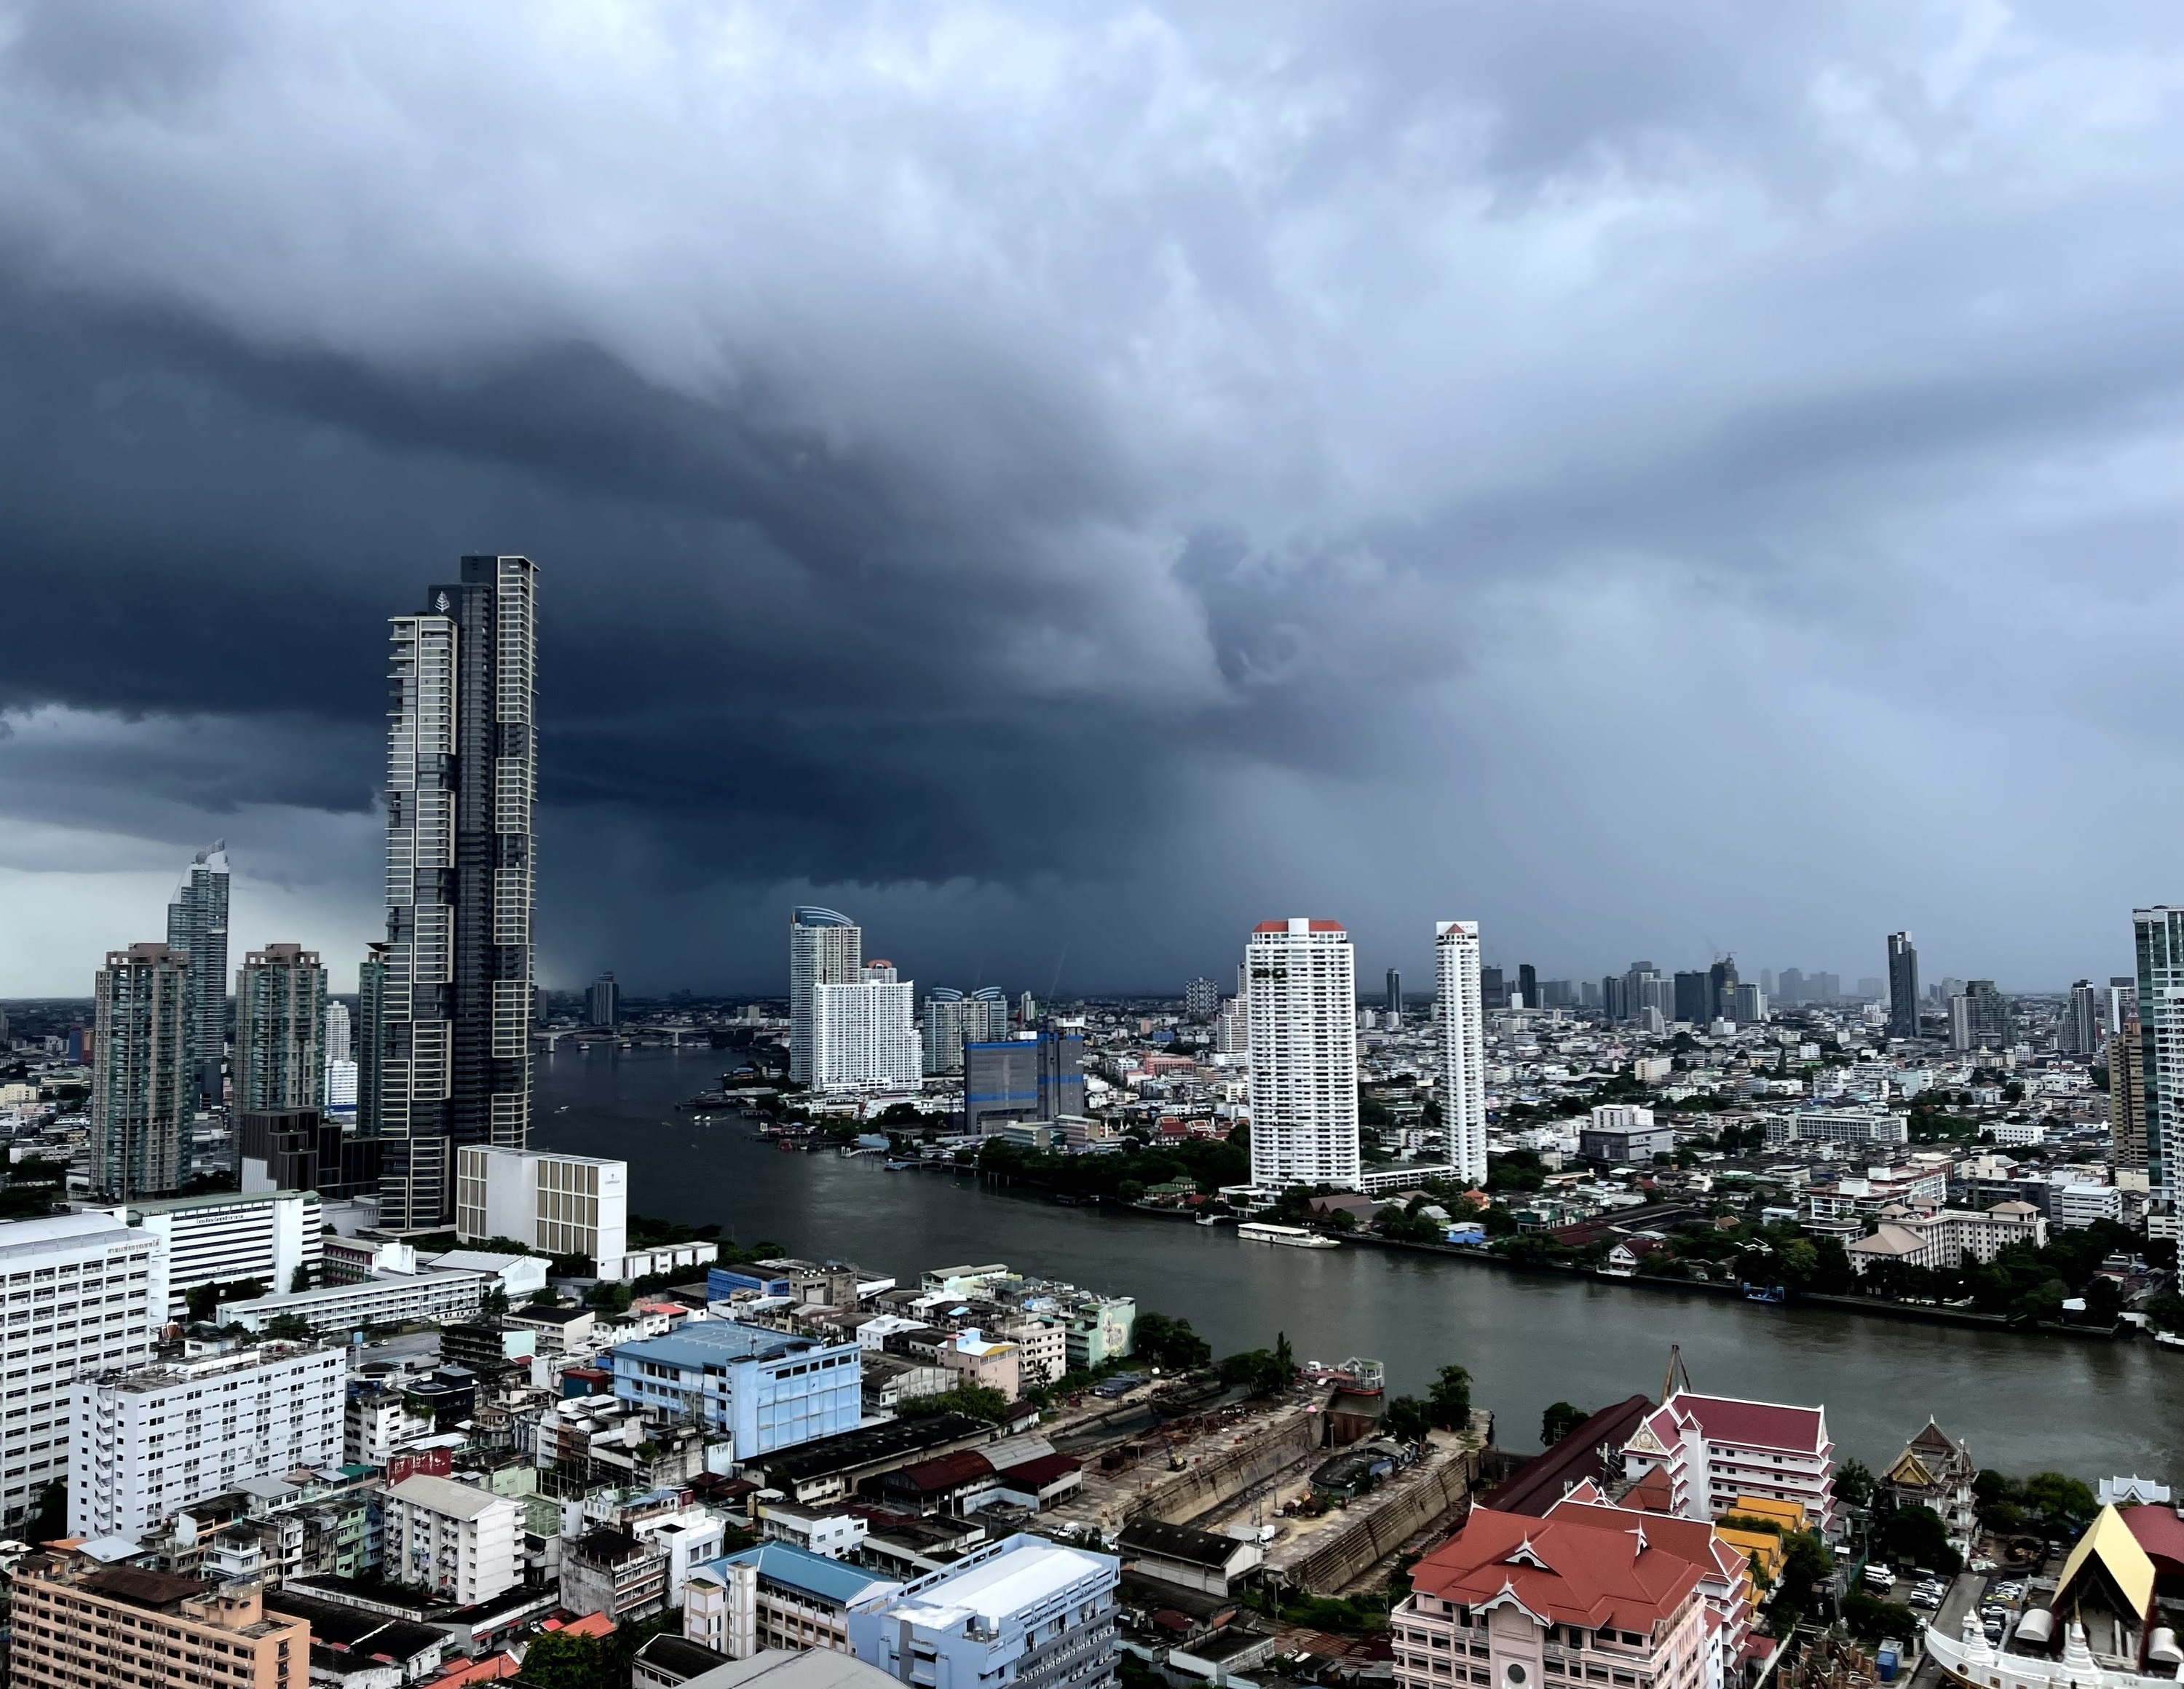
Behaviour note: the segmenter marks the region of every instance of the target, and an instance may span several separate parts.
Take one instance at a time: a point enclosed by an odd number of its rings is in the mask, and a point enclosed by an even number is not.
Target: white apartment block
[[[915,1093],[923,1079],[922,1040],[914,1018],[914,983],[893,981],[886,964],[876,964],[883,975],[849,984],[819,984],[811,987],[811,1089],[816,1091],[906,1089]]]
[[[300,1466],[334,1466],[341,1462],[346,1374],[343,1354],[334,1348],[270,1342],[259,1347],[86,1377],[75,1387],[69,1486],[70,1530],[79,1536],[138,1536],[189,1504],[231,1490],[245,1480],[281,1474]]]
[[[298,1268],[315,1284],[321,1267],[323,1220],[320,1197],[312,1191],[223,1192],[136,1202],[103,1211],[164,1240],[162,1280],[155,1305],[167,1321],[185,1318],[188,1291],[209,1285],[256,1279],[269,1295],[290,1291]]]
[[[0,1325],[0,1518],[11,1525],[20,1521],[47,1485],[69,1474],[74,1387],[81,1372],[140,1365],[148,1360],[159,1317],[151,1298],[161,1242],[99,1212],[0,1223],[0,1294],[5,1296],[5,1325]]]
[[[2123,1217],[2123,1192],[2115,1185],[2106,1183],[2074,1182],[2056,1184],[2050,1197],[2050,1208],[2053,1226],[2058,1229],[2085,1229],[2101,1218],[2120,1223]]]
[[[2048,1240],[2048,1220],[2030,1204],[2012,1201],[1981,1212],[1947,1209],[1919,1213],[1897,1206],[1883,1210],[1876,1230],[1845,1246],[1852,1269],[1862,1274],[1876,1262],[1894,1261],[1909,1266],[1956,1269],[1969,1257],[1987,1264],[2006,1244],[2022,1241],[2041,1248]]]
[[[1468,921],[1436,922],[1435,958],[1443,1123],[1448,1160],[1461,1182],[1484,1187],[1487,1175],[1487,1130],[1479,923]]]
[[[352,1284],[331,1285],[300,1293],[274,1295],[220,1304],[215,1317],[219,1324],[240,1323],[253,1331],[264,1329],[271,1320],[286,1313],[303,1317],[315,1336],[343,1335],[366,1325],[394,1326],[415,1323],[443,1324],[477,1314],[487,1290],[499,1281],[497,1274],[461,1270],[434,1270]]]
[[[387,1491],[383,1502],[385,1575],[389,1580],[426,1590],[465,1606],[488,1600],[516,1586],[521,1576],[522,1508],[517,1502],[476,1487],[428,1474],[414,1474]]]
[[[1293,917],[1260,923],[1247,945],[1252,1182],[1262,1188],[1320,1184],[1355,1190],[1360,1176],[1353,949],[1340,922]]]
[[[470,1243],[498,1237],[511,1239],[551,1255],[585,1255],[593,1259],[600,1277],[618,1278],[627,1248],[627,1168],[625,1162],[524,1149],[464,1146],[457,1151],[455,1201],[458,1241]]]

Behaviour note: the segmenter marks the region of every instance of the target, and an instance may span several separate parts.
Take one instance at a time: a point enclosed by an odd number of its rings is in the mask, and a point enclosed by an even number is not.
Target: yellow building
[[[1800,1502],[1784,1498],[1739,1495],[1714,1526],[1719,1538],[1753,1561],[1770,1585],[1778,1575],[1786,1555],[1786,1538],[1808,1528],[1806,1510]],[[1779,1531],[1732,1527],[1726,1522],[1731,1519],[1745,1519],[1776,1525]]]

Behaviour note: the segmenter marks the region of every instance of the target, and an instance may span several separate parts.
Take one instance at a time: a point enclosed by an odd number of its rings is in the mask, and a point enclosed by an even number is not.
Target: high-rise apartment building
[[[1200,976],[1186,982],[1184,996],[1184,1009],[1186,1018],[1201,1023],[1210,1020],[1217,1011],[1219,1001],[1218,988],[1215,981]]]
[[[1703,1028],[1713,1018],[1708,1002],[1709,983],[1707,972],[1696,971],[1678,971],[1673,977],[1674,1019]]]
[[[794,1083],[810,1083],[813,1061],[813,992],[821,984],[856,983],[862,976],[861,931],[849,917],[830,909],[806,906],[794,911],[790,930],[790,1078]]]
[[[1535,964],[1524,963],[1519,965],[1517,989],[1517,994],[1523,1007],[1529,1009],[1536,1009],[1540,1007],[1537,973]]]
[[[226,995],[230,889],[230,867],[223,840],[199,853],[184,874],[168,907],[167,948],[187,960],[189,967],[193,1028],[193,1106],[209,1107],[222,1100],[221,1067],[227,1032]]]
[[[2180,1163],[2184,1163],[2184,906],[2158,906],[2133,911],[2137,972],[2136,990],[2140,1031],[2141,1082],[2143,1087],[2147,1168],[2151,1193],[2157,1201],[2174,1206],[2180,1185]]]
[[[1400,1025],[1403,1007],[1401,977],[1400,971],[1395,968],[1386,970],[1385,981],[1385,1002],[1387,1012],[1390,1017],[1389,1023],[1391,1027]]]
[[[967,1045],[1002,1040],[1010,1036],[1010,1008],[1005,992],[995,987],[982,988],[968,995],[951,988],[934,987],[928,992],[921,1023],[924,1070],[930,1074],[961,1073]]]
[[[612,1028],[620,1023],[620,991],[614,973],[608,970],[600,975],[588,987],[586,995],[587,1023],[593,1028]]]
[[[192,971],[187,957],[164,944],[145,943],[109,953],[95,981],[97,1032],[92,1071],[90,1180],[93,1191],[120,1199],[169,1193],[179,1187],[183,1143],[197,1100],[199,1075]]]
[[[2099,995],[2104,1037],[2111,1038],[2120,1033],[2126,1018],[2137,1018],[2137,1008],[2135,976],[2111,976],[2106,987]]]
[[[1732,955],[1722,958],[1711,966],[1708,976],[1707,1009],[1709,1019],[1735,1020],[1735,991],[1740,982],[1735,959]]]
[[[346,1002],[330,998],[326,1005],[326,1051],[328,1062],[352,1062],[354,1058],[352,1014]]]
[[[1268,1187],[1321,1184],[1355,1189],[1360,1178],[1354,950],[1340,922],[1295,918],[1261,923],[1247,944],[1252,1182]]]
[[[2059,1050],[2063,1053],[2091,1056],[2098,1051],[2105,1032],[2100,994],[2087,978],[2075,981],[2067,999],[2058,1032]]]
[[[1919,1036],[1918,1003],[1919,993],[1917,950],[1908,930],[1888,934],[1886,946],[1889,1012],[1888,1034],[1892,1038],[1910,1040]]]
[[[2135,1006],[2126,1014],[2120,1028],[2108,1040],[2110,1123],[2115,1167],[2145,1171],[2148,1165],[2148,1134],[2142,1028]]]
[[[324,1106],[327,1051],[326,974],[316,954],[292,943],[277,943],[249,953],[237,978],[234,1102],[237,1111]]]
[[[423,611],[392,618],[387,845],[387,925],[381,1015],[383,1046],[376,1127],[385,1141],[381,1224],[396,1230],[444,1225],[450,1215],[453,1148],[464,1143],[521,1146],[527,1140],[532,1101],[530,1043],[534,875],[536,566],[523,556],[464,556],[457,583],[429,588]]]
[[[72,1393],[79,1373],[146,1363],[165,1313],[154,1300],[161,1241],[103,1212],[84,1212],[0,1224],[0,1287],[25,1318],[0,1327],[0,1372],[8,1375],[6,1411],[0,1425],[0,1522],[19,1525],[47,1485],[67,1477]]]
[[[1982,1049],[1996,1052],[2008,1050],[2014,1043],[2014,1021],[2009,1000],[1999,992],[1992,980],[1974,979],[1968,982],[1964,992],[1949,999],[1952,1046],[1961,1052]]]
[[[1487,1176],[1483,1006],[1481,1002],[1479,923],[1468,920],[1436,923],[1436,1010],[1440,1024],[1442,1123],[1448,1160],[1461,1180],[1483,1188]]]
[[[86,1376],[75,1387],[70,1461],[69,1508],[70,1533],[81,1537],[138,1536],[191,1503],[232,1491],[244,1480],[339,1463],[342,1457],[346,1369],[340,1349],[271,1341],[258,1347]]]
[[[1740,982],[1729,988],[1724,1017],[1740,1026],[1763,1024],[1770,1017],[1767,995],[1758,984],[1749,982]]]
[[[381,1139],[382,1101],[386,1069],[385,1004],[387,946],[384,942],[368,945],[366,959],[359,964],[355,1057],[358,1070],[355,1129],[359,1136]]]
[[[811,988],[809,1012],[811,1028],[809,1085],[816,1091],[880,1089],[919,1089],[923,1072],[923,1044],[913,1016],[915,984],[894,979],[892,966],[878,962],[864,979],[853,983],[817,983]]]

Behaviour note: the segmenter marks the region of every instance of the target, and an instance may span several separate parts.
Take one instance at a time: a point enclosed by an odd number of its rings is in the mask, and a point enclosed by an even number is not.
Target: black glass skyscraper
[[[1889,1036],[1899,1039],[1915,1039],[1919,1035],[1918,1006],[1919,992],[1917,951],[1908,932],[1889,934],[1886,940],[1887,978],[1889,994]]]
[[[387,928],[381,1006],[382,1079],[376,1103],[384,1147],[381,1224],[393,1229],[440,1227],[451,1218],[453,1149],[466,1143],[522,1147],[530,1125],[532,953],[536,567],[522,556],[464,556],[457,583],[430,588],[422,612],[392,618],[387,794]]]
[[[230,892],[230,871],[224,840],[198,854],[181,880],[168,908],[167,947],[188,966],[192,1021],[192,1090],[197,1107],[212,1107],[222,1099],[221,1068],[227,1034],[227,969]]]

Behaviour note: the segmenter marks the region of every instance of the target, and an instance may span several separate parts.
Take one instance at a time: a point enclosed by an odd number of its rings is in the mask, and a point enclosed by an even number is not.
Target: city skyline
[[[435,557],[524,550],[554,571],[543,688],[541,977],[571,987],[610,967],[634,989],[754,988],[772,974],[783,906],[849,905],[938,979],[1123,989],[1204,972],[1260,909],[1341,907],[1368,970],[1425,977],[1418,923],[1452,899],[1553,978],[1713,950],[1865,975],[1875,933],[1914,930],[1926,968],[2052,989],[2120,971],[2127,910],[2178,897],[2159,719],[2180,493],[2166,466],[2173,326],[2164,210],[2184,115],[2132,92],[2184,20],[2141,6],[2124,29],[2076,12],[1598,17],[1557,9],[1255,18],[1181,9],[1017,16],[984,72],[946,53],[914,87],[892,77],[962,14],[936,7],[805,31],[766,20],[716,53],[641,15],[611,52],[518,12],[448,44],[460,114],[391,18],[311,15],[285,32],[148,31],[130,75],[94,75],[103,37],[58,7],[0,70],[0,123],[35,181],[4,197],[0,580],[45,615],[0,678],[0,995],[81,994],[107,947],[141,939],[177,859],[223,835],[237,848],[237,951],[289,939],[346,959],[376,928],[380,618]],[[1085,68],[1085,98],[1026,119],[1053,63]],[[480,112],[505,112],[523,153],[469,143]]]

